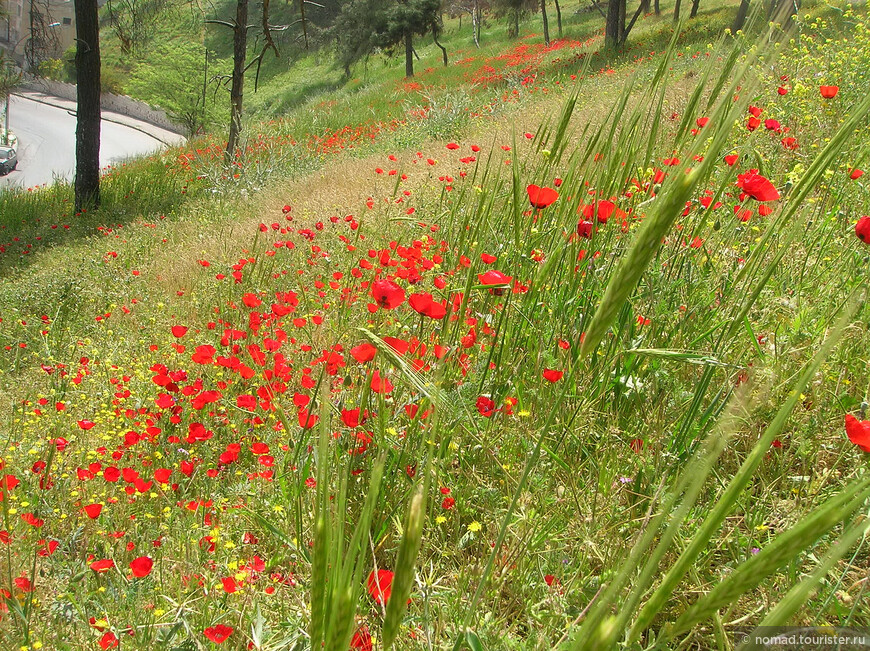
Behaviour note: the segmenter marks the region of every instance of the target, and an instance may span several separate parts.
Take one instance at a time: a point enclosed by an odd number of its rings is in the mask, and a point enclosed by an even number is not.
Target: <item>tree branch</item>
[[[620,44],[621,45],[625,43],[627,39],[628,34],[632,29],[636,21],[642,12],[644,8],[644,4],[643,0],[641,0],[640,4],[637,10],[634,14],[631,20],[623,32]]]
[[[602,8],[597,1],[598,0],[591,0],[591,4],[598,10],[602,17],[606,20],[607,18],[606,14],[603,10]]]

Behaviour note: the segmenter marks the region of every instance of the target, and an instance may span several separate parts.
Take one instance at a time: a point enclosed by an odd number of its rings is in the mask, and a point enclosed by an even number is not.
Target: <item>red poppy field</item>
[[[759,625],[808,624],[870,627],[868,543],[870,339],[866,283],[870,247],[870,200],[865,183],[870,107],[864,77],[870,44],[867,16],[849,10],[845,38],[829,39],[823,21],[803,24],[800,37],[779,47],[757,48],[740,36],[688,52],[673,44],[646,67],[622,76],[607,113],[585,114],[583,79],[552,94],[549,119],[529,131],[496,124],[486,133],[354,158],[326,159],[321,170],[245,196],[209,182],[223,174],[204,146],[169,152],[151,163],[181,201],[171,209],[146,210],[149,183],[122,169],[107,175],[106,187],[142,209],[142,214],[69,216],[64,210],[0,230],[0,645],[4,649],[331,649],[739,649],[736,634]],[[257,142],[283,148],[286,135],[264,129]]]

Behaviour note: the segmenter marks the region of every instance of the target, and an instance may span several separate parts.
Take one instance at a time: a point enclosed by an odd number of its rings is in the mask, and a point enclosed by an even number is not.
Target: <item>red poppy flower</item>
[[[76,422],[81,429],[86,431],[92,429],[95,425],[94,421],[86,420],[80,420]]]
[[[724,157],[724,161],[727,165],[732,166],[736,163],[739,157],[739,156],[735,154],[736,155],[727,155]]]
[[[394,309],[403,303],[405,299],[405,291],[398,285],[394,282],[386,279],[376,280],[372,285],[371,294],[375,301],[381,308],[388,309]]]
[[[866,216],[862,216],[856,224],[855,229],[856,236],[864,242],[866,243],[870,243],[870,217]]]
[[[90,567],[94,572],[101,573],[105,572],[111,569],[115,566],[114,561],[110,559],[103,559],[91,563]]]
[[[377,348],[370,343],[364,342],[350,350],[350,353],[358,362],[363,363],[373,360],[377,352]]]
[[[91,519],[96,519],[100,514],[102,509],[102,505],[98,503],[94,503],[86,506],[83,509],[86,515]]]
[[[540,187],[534,184],[530,184],[527,188],[527,192],[531,205],[536,208],[541,209],[546,208],[557,200],[559,195],[554,189],[547,187]]]
[[[234,632],[234,628],[223,624],[219,624],[212,627],[206,628],[203,632],[206,638],[217,644],[223,643]]]
[[[829,85],[824,85],[819,88],[821,96],[826,99],[830,99],[835,97],[839,90],[839,86]]]
[[[860,421],[851,414],[845,415],[845,426],[846,432],[850,441],[864,451],[870,453],[870,421]]]
[[[370,595],[374,601],[381,605],[386,604],[391,594],[392,583],[394,575],[394,572],[384,569],[380,569],[376,571],[372,571],[368,577],[367,582],[367,588]]]
[[[510,283],[513,278],[497,270],[490,270],[483,274],[478,274],[479,281],[482,285],[493,286],[505,285]]]
[[[112,631],[108,631],[97,641],[101,649],[105,650],[118,647],[118,638]]]
[[[142,578],[149,575],[151,573],[153,566],[153,560],[149,557],[143,556],[133,560],[129,563],[133,576],[137,578]]]
[[[578,236],[585,238],[590,239],[592,238],[593,230],[593,223],[583,220],[579,220],[577,227],[577,232]]]
[[[176,338],[180,338],[184,336],[188,330],[187,326],[178,325],[174,325],[171,329],[172,335]]]
[[[758,201],[771,201],[779,199],[780,196],[774,185],[766,178],[758,174],[758,169],[750,169],[749,171],[738,176],[737,185],[748,195]]]
[[[454,142],[451,142],[446,145],[447,150],[456,150],[460,148],[458,144]]]
[[[760,119],[756,117],[750,117],[747,121],[746,127],[749,132],[753,131],[759,127],[761,123]]]
[[[353,635],[350,645],[350,649],[353,651],[372,651],[373,647],[373,644],[371,636],[367,626],[361,626]]]
[[[425,316],[438,320],[443,319],[446,314],[446,307],[441,303],[434,300],[431,294],[425,293],[418,293],[410,296],[408,301],[410,306],[417,312]]]
[[[850,175],[850,179],[852,180],[856,180],[862,176],[864,175],[864,171],[860,169],[856,168],[855,168],[851,170]]]
[[[476,408],[481,415],[485,417],[491,417],[495,412],[495,403],[491,398],[484,396],[480,396],[476,401]]]
[[[491,264],[497,261],[497,257],[487,253],[482,253],[480,257],[482,262],[485,264]]]
[[[608,220],[612,215],[616,208],[615,204],[613,202],[605,200],[597,201],[596,217],[599,223],[606,224]]]
[[[565,372],[561,371],[552,369],[545,369],[543,372],[543,378],[552,383],[559,381],[563,376]]]
[[[393,386],[387,377],[382,377],[379,371],[375,371],[372,376],[370,386],[372,391],[379,394],[388,394],[393,390]]]

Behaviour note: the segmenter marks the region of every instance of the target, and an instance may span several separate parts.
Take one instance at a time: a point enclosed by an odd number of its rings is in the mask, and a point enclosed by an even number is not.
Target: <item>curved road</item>
[[[17,169],[5,176],[0,176],[0,189],[11,186],[28,187],[51,183],[58,178],[72,181],[75,165],[75,128],[74,103],[54,98],[44,98],[52,104],[25,97],[13,95],[10,104],[10,129],[18,138],[17,152],[19,161]],[[103,119],[101,126],[101,141],[100,162],[103,167],[120,163],[129,158],[151,153],[164,147],[166,142],[177,143],[183,141],[182,137],[128,117],[105,113],[103,118],[116,119],[125,124]]]

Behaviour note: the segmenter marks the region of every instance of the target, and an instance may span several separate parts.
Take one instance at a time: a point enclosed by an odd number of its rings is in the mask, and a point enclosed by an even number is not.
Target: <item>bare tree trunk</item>
[[[480,6],[480,0],[473,0],[472,11],[472,17],[473,39],[476,47],[480,48],[481,15]]]
[[[654,11],[657,16],[661,15],[660,4],[659,0],[654,0]]]
[[[446,48],[439,42],[438,37],[440,29],[437,23],[431,27],[434,42],[438,48],[442,51],[442,56],[444,68],[448,66],[448,56]]]
[[[678,22],[680,17],[681,1],[682,0],[676,0],[675,3],[673,16],[673,20],[674,22]]]
[[[414,76],[413,67],[413,52],[412,35],[410,31],[405,33],[404,41],[405,39],[405,52],[406,74],[406,78],[410,78]]]
[[[641,0],[641,6],[640,11],[645,14],[650,12],[650,0]]]
[[[75,60],[77,79],[76,166],[74,188],[76,212],[89,208],[97,208],[100,203],[100,166],[99,162],[101,117],[100,104],[100,76],[99,21],[97,0],[75,0],[76,36],[76,51]]]
[[[733,24],[731,30],[734,34],[735,33],[743,28],[750,6],[751,0],[742,0]]]
[[[309,44],[307,28],[307,24],[305,12],[305,0],[299,0],[300,16],[303,34],[305,51],[306,50],[307,52],[309,48]]]
[[[690,14],[690,18],[695,18],[697,14],[699,7],[700,0],[693,0]]]
[[[562,18],[559,0],[554,0],[557,17],[557,23],[558,37],[561,39],[563,35]]]
[[[232,164],[238,144],[238,140],[241,132],[241,125],[243,105],[243,95],[247,40],[248,0],[237,0],[237,13],[234,25],[234,46],[233,67],[231,91],[231,114],[230,127],[227,148],[225,152],[225,164],[228,166]]]
[[[605,27],[605,43],[606,47],[616,48],[621,44],[624,30],[624,7],[626,0],[608,0],[608,6]]]
[[[546,9],[546,0],[540,0],[540,4],[542,16],[543,27],[545,46],[549,47],[550,44],[548,19]]]
[[[620,46],[624,45],[627,40],[628,35],[633,28],[637,20],[643,12],[644,8],[644,4],[642,0],[628,24],[622,28],[622,37],[620,42]],[[623,17],[621,19],[624,25],[625,17],[624,13],[625,9],[625,3],[623,3]]]

